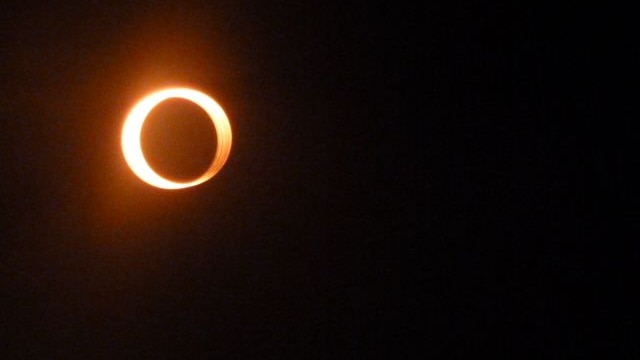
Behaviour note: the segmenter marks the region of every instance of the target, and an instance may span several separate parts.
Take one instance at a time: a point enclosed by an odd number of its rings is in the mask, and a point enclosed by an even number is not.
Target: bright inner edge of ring
[[[124,123],[121,138],[122,150],[127,163],[136,176],[148,184],[158,188],[173,190],[185,188],[201,184],[215,175],[224,165],[229,155],[232,141],[232,134],[228,118],[221,107],[215,100],[201,92],[186,88],[171,88],[152,93],[137,103],[129,113]],[[175,98],[190,101],[202,108],[208,115],[216,129],[217,139],[217,147],[214,159],[208,169],[199,177],[192,181],[186,182],[175,182],[162,177],[151,168],[144,156],[141,145],[141,134],[144,123],[149,114],[157,105],[166,100]]]

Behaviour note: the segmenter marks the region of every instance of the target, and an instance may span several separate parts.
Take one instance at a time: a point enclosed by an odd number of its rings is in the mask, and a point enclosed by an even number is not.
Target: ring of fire
[[[198,91],[185,88],[173,88],[152,93],[137,103],[129,113],[124,123],[121,138],[122,150],[127,163],[136,176],[148,184],[159,188],[172,190],[185,188],[201,184],[215,175],[224,165],[229,155],[232,141],[232,134],[228,118],[218,103],[210,97]],[[199,177],[192,181],[186,182],[174,182],[162,177],[151,168],[144,156],[141,145],[141,134],[144,123],[150,112],[159,104],[164,101],[173,98],[183,99],[194,103],[200,107],[207,113],[215,128],[217,136],[217,147],[214,159],[208,169]]]

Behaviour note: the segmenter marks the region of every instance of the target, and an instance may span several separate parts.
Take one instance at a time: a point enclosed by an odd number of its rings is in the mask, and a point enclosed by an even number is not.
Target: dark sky
[[[370,358],[474,358],[495,353],[588,354],[594,348],[630,353],[618,320],[634,327],[638,319],[629,316],[635,300],[625,291],[637,269],[637,164],[630,95],[612,95],[628,73],[620,69],[631,63],[624,37],[626,23],[604,24],[609,14],[604,8],[583,17],[577,8],[483,4],[479,2],[426,3],[423,9],[398,4],[376,5],[369,1],[168,1],[164,2],[48,1],[4,1],[0,15],[0,359],[233,358],[363,359]],[[230,118],[234,136],[230,159],[220,173],[206,184],[181,191],[156,190],[137,179],[127,167],[120,151],[119,137],[123,119],[136,100],[154,90],[173,85],[192,86],[218,99]],[[148,136],[180,145],[149,150],[159,169],[187,178],[206,166],[211,154],[199,110],[167,103],[164,117],[183,116],[185,126],[157,123]],[[590,341],[613,332],[615,341]]]

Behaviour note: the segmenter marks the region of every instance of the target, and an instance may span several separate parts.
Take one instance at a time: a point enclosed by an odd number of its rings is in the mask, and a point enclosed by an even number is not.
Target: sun
[[[232,134],[229,121],[221,106],[209,96],[196,90],[185,88],[171,88],[155,92],[140,100],[130,111],[123,125],[121,137],[121,144],[124,157],[128,165],[136,176],[148,184],[161,189],[174,190],[195,186],[203,183],[218,173],[229,157],[232,140]],[[169,99],[183,99],[194,103],[203,109],[208,115],[216,129],[217,139],[217,147],[214,159],[208,169],[200,176],[192,181],[184,182],[175,182],[162,177],[151,168],[145,158],[141,145],[141,134],[144,123],[150,112],[159,104]]]

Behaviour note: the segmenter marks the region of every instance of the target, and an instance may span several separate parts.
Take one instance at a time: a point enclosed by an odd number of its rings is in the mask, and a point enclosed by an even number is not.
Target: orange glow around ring
[[[170,88],[150,94],[135,105],[128,115],[123,126],[121,138],[121,145],[126,162],[134,173],[143,181],[155,187],[172,190],[185,188],[201,184],[215,175],[224,165],[229,155],[232,141],[232,134],[228,118],[218,103],[210,97],[205,94],[195,90],[184,88]],[[173,98],[183,99],[193,102],[206,112],[212,121],[217,133],[217,147],[215,156],[210,166],[203,175],[190,182],[174,182],[162,177],[151,168],[144,157],[141,145],[141,134],[143,125],[150,112],[159,104],[164,101]]]

